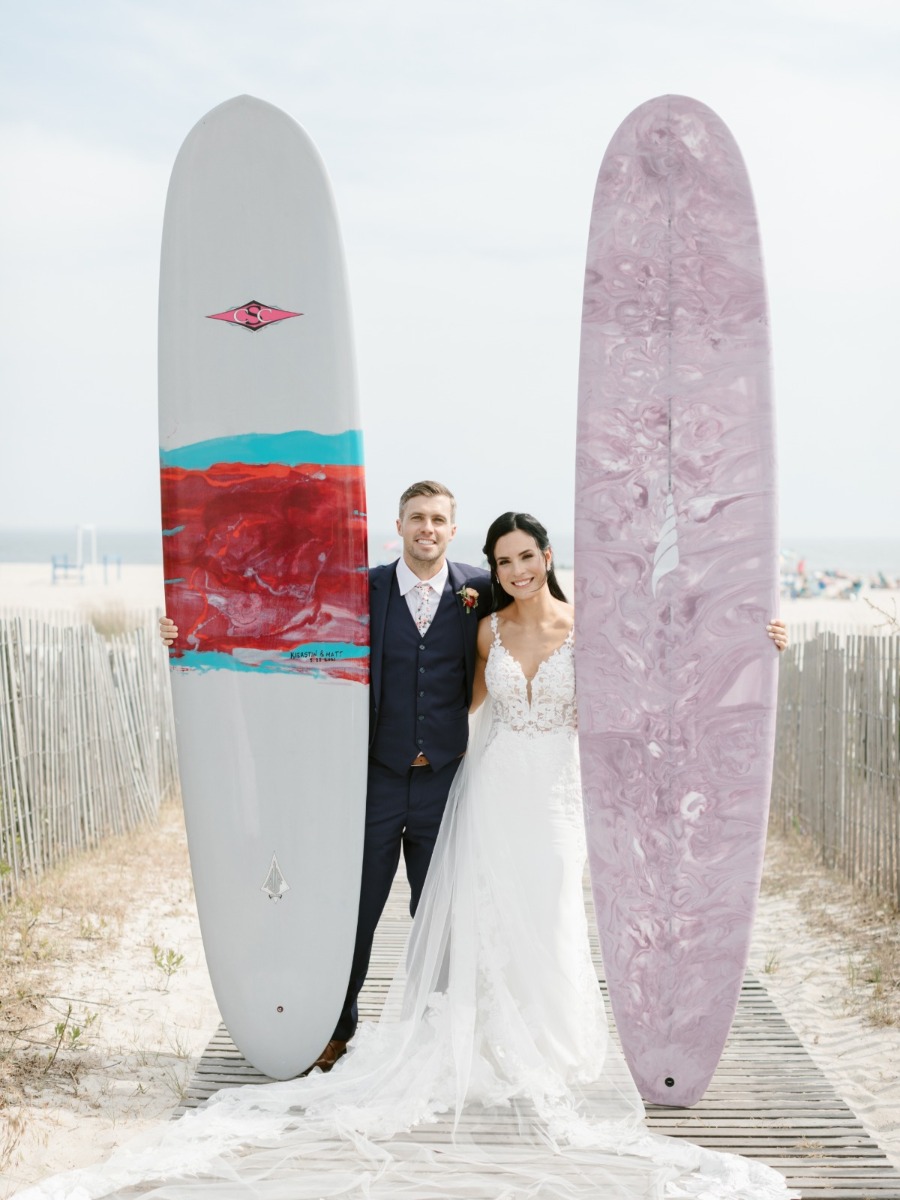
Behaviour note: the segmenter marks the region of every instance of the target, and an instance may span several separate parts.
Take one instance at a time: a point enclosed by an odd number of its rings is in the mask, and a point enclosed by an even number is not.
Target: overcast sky
[[[480,533],[497,513],[511,507],[534,510],[552,530],[572,529],[573,455],[584,253],[595,178],[605,147],[618,124],[637,104],[666,92],[688,94],[713,107],[731,128],[746,159],[759,211],[770,296],[779,434],[781,526],[785,536],[892,537],[900,526],[900,427],[897,370],[900,258],[900,5],[894,0],[541,0],[368,0],[27,0],[0,0],[0,396],[0,527],[63,526],[81,521],[115,529],[157,526],[156,319],[159,242],[169,172],[183,137],[206,111],[233,95],[250,92],[288,110],[317,142],[332,178],[342,226],[353,302],[373,528],[390,527],[398,493],[415,477],[443,478],[460,496],[460,527]]]

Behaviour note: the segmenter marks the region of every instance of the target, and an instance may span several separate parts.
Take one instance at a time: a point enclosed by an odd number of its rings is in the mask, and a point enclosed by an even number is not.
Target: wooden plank
[[[691,1140],[708,1148],[759,1159],[781,1171],[806,1200],[900,1200],[900,1175],[818,1068],[770,998],[759,978],[746,976],[735,1020],[721,1063],[705,1096],[690,1110],[647,1105],[647,1125],[656,1132]],[[369,977],[359,1000],[363,1020],[378,1017],[409,930],[406,883],[396,882],[376,937]],[[179,1111],[199,1106],[222,1087],[267,1082],[235,1049],[223,1025],[218,1027],[197,1067]],[[477,1130],[480,1139],[515,1155],[515,1123],[499,1114],[466,1114],[460,1124],[464,1130]],[[451,1122],[435,1122],[408,1135],[428,1147],[438,1147],[452,1139]],[[599,975],[600,969],[596,932],[591,928],[591,942]]]

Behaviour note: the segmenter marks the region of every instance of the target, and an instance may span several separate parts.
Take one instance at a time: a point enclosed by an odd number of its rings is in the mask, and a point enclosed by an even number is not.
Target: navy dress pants
[[[352,1037],[358,1024],[358,996],[367,975],[375,931],[393,883],[402,849],[411,894],[410,913],[414,916],[425,880],[450,788],[460,763],[458,758],[435,772],[430,766],[414,767],[400,775],[370,758],[368,770],[365,837],[357,934],[347,995],[333,1038],[346,1042]]]

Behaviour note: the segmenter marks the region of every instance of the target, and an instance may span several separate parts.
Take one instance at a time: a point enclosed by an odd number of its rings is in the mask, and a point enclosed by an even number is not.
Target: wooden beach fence
[[[154,614],[118,614],[119,626],[133,629],[103,638],[81,614],[0,614],[0,904],[11,898],[26,878],[113,833],[120,833],[155,815],[162,797],[177,791],[174,727],[165,655],[155,635]],[[900,907],[900,635],[801,631],[781,660],[779,709],[771,820],[774,828],[810,839],[825,865],[839,869],[860,886]]]
[[[102,637],[81,614],[0,614],[0,904],[9,899],[26,878],[113,833],[121,832],[156,814],[161,798],[177,790],[174,728],[165,656],[156,637],[154,615],[118,614],[118,624],[133,631]],[[841,633],[794,630],[794,643],[782,657],[772,809],[772,827],[809,838],[826,866],[838,868],[860,886],[900,907],[900,635]]]
[[[8,902],[27,880],[76,851],[97,845],[105,836],[122,833],[155,816],[162,798],[177,788],[174,732],[165,653],[155,635],[153,613],[135,615],[133,631],[103,638],[91,624],[34,616],[0,618],[0,903]]]
[[[774,828],[808,838],[825,866],[837,869],[868,892],[900,907],[900,635],[842,634],[823,632],[794,643],[781,658],[779,709],[771,819]]]

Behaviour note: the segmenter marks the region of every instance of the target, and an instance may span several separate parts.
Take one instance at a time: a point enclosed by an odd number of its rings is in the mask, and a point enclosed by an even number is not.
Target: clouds
[[[892,534],[896,501],[891,441],[897,438],[893,278],[900,258],[894,213],[900,166],[893,128],[898,109],[900,20],[892,3],[797,0],[748,4],[703,0],[678,8],[652,0],[626,5],[579,0],[561,4],[463,1],[448,9],[405,0],[239,3],[111,2],[77,6],[41,1],[12,10],[0,74],[0,157],[9,186],[1,190],[0,385],[6,406],[15,401],[14,437],[1,440],[0,465],[5,512],[14,493],[34,525],[78,520],[150,526],[156,521],[155,406],[155,313],[159,239],[167,177],[180,142],[205,110],[245,90],[286,108],[304,124],[321,149],[335,186],[347,252],[367,435],[372,523],[389,525],[396,495],[413,476],[445,477],[461,498],[461,520],[477,528],[511,505],[535,509],[552,528],[571,527],[574,425],[583,260],[594,179],[609,136],[633,106],[668,90],[694,95],[720,112],[742,146],[757,196],[770,284],[781,439],[783,528],[796,533]]]

